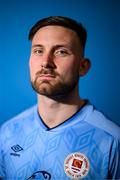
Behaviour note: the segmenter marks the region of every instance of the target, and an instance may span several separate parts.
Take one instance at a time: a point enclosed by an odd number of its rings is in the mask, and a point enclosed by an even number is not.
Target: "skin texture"
[[[38,95],[38,111],[44,122],[48,127],[54,127],[58,125],[63,122],[72,115],[84,104],[84,100],[81,99],[78,92],[78,84],[79,76],[82,76],[86,74],[90,66],[88,59],[83,58],[83,50],[79,39],[76,33],[70,29],[59,26],[45,26],[38,30],[34,36],[32,42],[31,52],[30,59],[30,72],[31,82],[33,87]]]

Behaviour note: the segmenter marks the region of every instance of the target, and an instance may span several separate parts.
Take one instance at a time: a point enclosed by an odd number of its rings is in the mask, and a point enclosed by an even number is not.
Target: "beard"
[[[64,77],[55,72],[54,72],[51,70],[41,70],[41,71],[36,73],[36,76],[34,81],[31,80],[31,83],[32,87],[38,94],[46,96],[50,98],[56,99],[57,98],[63,97],[67,95],[73,91],[77,85],[79,80],[79,73],[76,73],[72,78],[72,79],[67,82],[64,81]],[[55,78],[54,80],[54,77],[52,81],[44,80],[40,80],[39,78],[41,74],[50,74],[54,76]],[[55,82],[52,82],[53,81]]]

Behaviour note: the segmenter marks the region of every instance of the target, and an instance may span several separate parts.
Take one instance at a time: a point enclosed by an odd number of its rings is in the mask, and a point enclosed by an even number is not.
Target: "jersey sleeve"
[[[5,179],[5,173],[4,162],[3,153],[3,149],[2,136],[2,131],[0,127],[0,180],[3,179],[1,180]]]
[[[115,140],[117,141],[114,141],[112,149],[110,155],[109,160],[110,158],[109,164],[110,178],[111,179],[115,180],[116,179],[120,179],[120,141],[119,140]]]

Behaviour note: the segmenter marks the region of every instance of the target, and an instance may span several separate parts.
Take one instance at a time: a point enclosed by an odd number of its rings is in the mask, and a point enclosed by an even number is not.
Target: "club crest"
[[[89,171],[90,166],[88,158],[83,154],[78,152],[74,152],[76,153],[72,153],[67,156],[64,162],[64,168],[65,172],[67,175],[68,176],[73,179],[83,178],[83,177],[87,176],[87,175]]]

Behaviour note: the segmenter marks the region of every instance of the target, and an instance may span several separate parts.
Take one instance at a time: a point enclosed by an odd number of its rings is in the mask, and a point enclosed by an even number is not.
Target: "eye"
[[[68,55],[69,54],[67,50],[63,49],[60,49],[55,51],[55,56],[59,56],[64,57]]]
[[[42,55],[43,54],[43,50],[41,49],[33,49],[33,54],[38,55]]]

